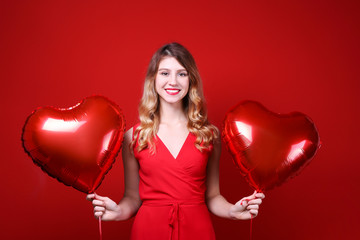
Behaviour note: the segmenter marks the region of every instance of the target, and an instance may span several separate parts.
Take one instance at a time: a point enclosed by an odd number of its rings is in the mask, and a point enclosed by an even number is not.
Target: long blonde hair
[[[189,79],[189,91],[182,101],[183,101],[183,107],[188,120],[187,129],[196,136],[195,147],[201,151],[204,149],[209,149],[214,139],[219,137],[219,133],[216,127],[208,122],[207,115],[203,93],[201,79],[194,59],[188,50],[178,43],[174,42],[163,46],[154,53],[148,67],[144,85],[143,95],[138,107],[140,124],[136,129],[134,133],[134,137],[130,145],[132,150],[138,137],[138,145],[136,149],[139,152],[148,147],[150,148],[150,152],[154,153],[156,150],[154,139],[158,131],[160,122],[159,107],[160,104],[159,97],[155,89],[155,80],[160,61],[165,57],[173,57],[185,68],[188,73]]]

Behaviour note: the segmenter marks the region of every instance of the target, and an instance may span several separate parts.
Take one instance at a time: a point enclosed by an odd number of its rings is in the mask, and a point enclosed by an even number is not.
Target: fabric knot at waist
[[[178,240],[179,238],[180,233],[179,228],[181,216],[181,208],[185,206],[194,206],[205,205],[205,201],[196,199],[194,200],[181,200],[175,199],[173,200],[158,199],[154,200],[144,200],[142,204],[142,205],[146,206],[155,207],[161,207],[168,206],[170,207],[169,214],[169,218],[168,222],[171,229],[169,236],[169,240]]]

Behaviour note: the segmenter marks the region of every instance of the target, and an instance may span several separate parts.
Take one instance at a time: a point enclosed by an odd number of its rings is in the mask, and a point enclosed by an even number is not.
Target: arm
[[[114,221],[126,220],[132,217],[138,210],[141,205],[141,202],[139,194],[139,166],[137,161],[132,151],[129,150],[129,145],[132,139],[132,133],[133,131],[131,127],[124,135],[123,145],[122,150],[122,157],[123,161],[124,171],[125,188],[124,195],[121,201],[117,204],[109,198],[100,196],[95,194],[91,194],[87,195],[87,200],[92,201],[94,208],[94,216],[97,218],[102,215],[102,220],[107,221]]]
[[[221,152],[221,141],[220,137],[214,140],[214,148],[212,153],[208,160],[207,171],[207,186],[206,197],[207,205],[210,211],[215,215],[226,218],[233,219],[240,219],[245,220],[257,216],[259,207],[262,201],[265,196],[261,193],[256,193],[256,191],[250,196],[244,198],[234,204],[229,203],[220,193],[219,182],[219,163]]]

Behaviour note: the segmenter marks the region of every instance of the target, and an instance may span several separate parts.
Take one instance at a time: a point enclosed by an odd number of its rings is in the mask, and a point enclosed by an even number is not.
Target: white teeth
[[[179,90],[169,90],[167,89],[166,91],[171,93],[175,93],[181,91]]]

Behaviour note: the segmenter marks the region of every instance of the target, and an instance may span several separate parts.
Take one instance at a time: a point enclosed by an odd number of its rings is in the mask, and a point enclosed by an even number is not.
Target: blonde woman
[[[144,85],[144,91],[139,107],[139,114],[140,122],[126,132],[124,138],[122,156],[124,166],[125,188],[124,196],[118,204],[109,198],[93,194],[87,195],[87,199],[93,203],[95,218],[101,217],[105,221],[127,220],[136,214],[131,233],[131,239],[143,240],[148,239],[160,240],[165,239],[202,240],[215,239],[215,235],[211,221],[209,211],[218,216],[231,219],[240,219],[245,220],[257,216],[264,194],[255,192],[250,196],[244,198],[234,204],[229,203],[220,193],[219,184],[219,163],[221,148],[221,142],[218,129],[208,122],[200,76],[194,60],[188,50],[178,43],[172,43],[163,46],[154,54],[149,65]]]

